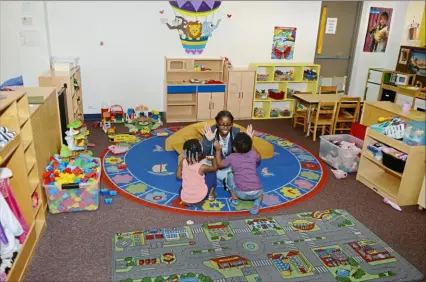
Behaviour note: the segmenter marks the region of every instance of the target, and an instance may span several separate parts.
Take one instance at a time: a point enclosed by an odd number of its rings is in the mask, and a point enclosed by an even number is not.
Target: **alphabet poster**
[[[292,60],[294,52],[296,36],[296,32],[297,28],[293,27],[280,27],[276,26],[274,30],[274,34],[273,38],[271,58],[274,59],[281,59]]]
[[[385,52],[386,50],[390,29],[389,28],[391,23],[393,8],[383,8],[371,7],[370,12],[367,30],[364,45],[363,52]]]

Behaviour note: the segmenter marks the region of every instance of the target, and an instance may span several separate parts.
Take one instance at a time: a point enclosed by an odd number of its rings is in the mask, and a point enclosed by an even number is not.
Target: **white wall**
[[[160,17],[174,18],[173,10],[167,1],[126,2],[120,1],[100,2],[84,1],[76,2],[50,1],[48,5],[48,13],[52,55],[57,56],[80,56],[85,113],[99,113],[102,101],[121,104],[124,108],[146,103],[151,108],[163,110],[164,56],[177,57],[187,57],[177,34],[160,23]],[[246,65],[252,62],[268,62],[270,57],[274,25],[297,27],[296,47],[293,62],[313,62],[319,21],[321,2],[248,1],[244,2],[224,1],[215,15],[215,19],[222,17],[223,21],[210,39],[202,56],[207,57],[215,57],[224,56],[229,57],[234,65]],[[225,14],[232,14],[232,18],[228,19]],[[160,15],[159,10],[164,10],[164,14]],[[100,46],[100,41],[104,41],[104,46]]]
[[[355,52],[349,91],[348,95],[363,97],[365,88],[365,84],[368,72],[368,68],[376,68],[395,69],[400,47],[400,42],[403,34],[408,2],[400,1],[365,1],[363,7]],[[383,53],[377,53],[363,52],[364,41],[367,29],[369,16],[370,7],[376,7],[393,8],[392,20],[391,20],[389,36],[386,51]]]
[[[49,68],[48,42],[45,21],[44,3],[33,1],[30,3],[31,11],[23,11],[22,6],[20,1],[0,1],[0,8],[1,12],[0,23],[0,76],[0,84],[10,78],[18,76],[22,74],[24,79],[24,84],[30,86],[38,86],[38,76]],[[25,31],[38,31],[39,39],[37,46],[24,46],[21,44],[22,40],[19,33]],[[27,26],[23,25],[21,19],[23,16],[32,17],[32,26]]]
[[[421,24],[422,20],[422,17],[426,15],[422,15],[425,13],[425,2],[423,1],[409,1],[407,9],[407,11],[404,24],[404,28],[401,40],[401,45],[416,46],[418,46],[412,40],[408,40],[408,32],[410,24],[414,21],[415,22],[419,24]],[[417,31],[418,37],[419,35],[420,29],[420,25]]]

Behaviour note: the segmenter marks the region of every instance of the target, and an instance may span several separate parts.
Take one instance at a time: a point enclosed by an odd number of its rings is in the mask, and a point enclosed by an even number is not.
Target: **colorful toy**
[[[128,134],[115,134],[113,135],[108,135],[109,141],[112,142],[116,143],[118,142],[133,143],[137,143],[139,140],[136,136]]]
[[[109,191],[109,195],[112,196],[117,196],[117,191],[111,191],[113,190]]]
[[[304,72],[304,79],[310,81],[318,80],[317,79],[317,71],[314,69],[305,69]]]
[[[102,196],[106,196],[109,195],[109,189],[104,188],[100,190]]]
[[[104,201],[104,203],[108,205],[112,204],[113,200],[112,198],[105,198]]]
[[[129,150],[129,147],[121,147],[118,145],[110,145],[108,148],[111,152],[114,155],[118,155],[123,154]]]
[[[32,196],[32,207],[35,208],[38,206],[39,201],[39,197],[37,192],[34,192]]]
[[[135,107],[135,116],[136,118],[141,117],[148,117],[148,113],[149,109],[147,106],[142,105]]]
[[[116,123],[123,123],[124,121],[124,111],[121,105],[115,104],[117,105],[112,105],[110,108],[111,122]]]
[[[111,122],[109,121],[106,121],[102,122],[102,128],[104,132],[105,133],[109,132],[108,131],[111,127]]]
[[[384,198],[383,201],[384,203],[389,205],[396,210],[401,211],[402,211],[401,207],[387,198]]]
[[[160,137],[165,137],[169,135],[167,132],[164,131],[162,132],[157,133],[157,136]]]
[[[263,108],[259,107],[255,107],[254,110],[254,116],[258,118],[264,118],[265,116],[265,110]]]
[[[133,108],[129,108],[127,109],[126,118],[126,123],[132,123],[135,118],[136,118],[136,114],[134,109]]]
[[[156,110],[153,110],[151,113],[151,118],[154,120],[159,120],[161,119],[160,112]]]
[[[145,127],[143,127],[140,131],[141,137],[147,138],[151,137],[151,129],[147,126]]]
[[[107,129],[107,134],[109,135],[117,133],[116,132],[116,128],[115,127],[111,127]]]
[[[45,189],[50,212],[55,214],[64,212],[88,210],[97,210],[99,203],[99,184],[101,165],[100,159],[91,157],[85,154],[81,154],[74,158],[63,158],[56,154],[50,158],[43,175],[44,181],[43,185]]]

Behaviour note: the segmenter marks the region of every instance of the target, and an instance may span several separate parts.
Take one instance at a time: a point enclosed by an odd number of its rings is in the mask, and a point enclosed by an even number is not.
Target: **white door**
[[[378,84],[381,84],[382,74],[382,72],[378,71],[370,70],[368,80],[366,81]]]
[[[375,84],[371,83],[367,83],[366,95],[365,100],[368,101],[377,101],[380,89],[380,85]]]

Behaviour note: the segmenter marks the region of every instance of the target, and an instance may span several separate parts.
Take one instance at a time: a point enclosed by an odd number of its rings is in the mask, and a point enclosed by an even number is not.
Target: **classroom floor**
[[[111,206],[101,205],[98,211],[69,214],[48,215],[47,220],[47,228],[36,250],[25,281],[112,281],[112,239],[114,233],[141,230],[148,228],[182,226],[189,218],[196,223],[215,222],[221,220],[243,219],[250,216],[229,217],[209,216],[191,216],[169,213],[143,206],[117,196]],[[389,206],[382,203],[382,198],[365,186],[355,180],[356,175],[352,174],[343,180],[338,180],[330,173],[326,186],[319,194],[308,200],[289,208],[261,215],[273,215],[288,214],[332,208],[345,209],[422,272],[426,274],[426,236],[425,212],[420,212],[416,206],[404,207],[402,212],[395,211]],[[245,126],[252,122],[254,128],[291,140],[318,154],[320,142],[305,137],[301,128],[294,130],[290,127],[290,120],[269,120],[265,121],[242,121],[237,123]],[[96,144],[92,151],[99,156],[109,143],[105,134],[99,129],[91,129],[90,141]],[[124,127],[117,130],[125,132]]]

